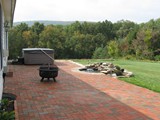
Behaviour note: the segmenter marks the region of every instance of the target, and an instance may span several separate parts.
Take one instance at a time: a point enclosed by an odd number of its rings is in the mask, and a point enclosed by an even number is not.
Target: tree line
[[[46,48],[50,48],[55,50],[55,58],[61,59],[62,58],[87,58],[85,59],[92,58],[114,58],[123,57],[129,59],[134,58],[139,59],[143,59],[160,60],[160,19],[154,20],[153,19],[148,22],[139,24],[127,20],[123,20],[113,23],[111,21],[95,22],[81,22],[77,21],[69,25],[49,25],[45,26],[43,23],[35,22],[30,28],[26,23],[22,23],[10,29],[9,34],[9,44],[10,58],[16,58],[17,56],[21,56],[22,48],[33,48],[37,47]]]

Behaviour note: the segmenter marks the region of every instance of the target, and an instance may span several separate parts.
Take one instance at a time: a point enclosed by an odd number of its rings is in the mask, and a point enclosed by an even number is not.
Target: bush
[[[13,110],[11,111],[9,107],[10,107],[10,104],[12,104],[12,101],[10,101],[7,99],[3,99],[1,100],[0,109],[0,120],[15,120],[15,114]]]
[[[160,55],[157,55],[153,58],[157,61],[160,61]]]
[[[114,40],[110,40],[112,41],[108,42],[107,46],[107,50],[110,57],[117,58],[119,55],[119,51],[118,42]]]
[[[101,58],[101,55],[103,51],[103,49],[104,48],[101,47],[97,48],[94,52],[92,57],[93,59],[97,59]]]
[[[124,58],[124,59],[129,60],[135,60],[136,59],[135,56],[131,55],[126,55]]]
[[[92,58],[95,59],[103,59],[108,57],[107,52],[107,51],[106,47],[102,48],[104,47],[100,47],[96,48],[96,49],[93,54]]]

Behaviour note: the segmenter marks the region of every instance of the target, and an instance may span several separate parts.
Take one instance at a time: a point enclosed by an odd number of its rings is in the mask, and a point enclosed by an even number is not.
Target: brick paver
[[[160,118],[160,94],[148,90],[144,88],[138,87],[124,82],[107,76],[102,74],[90,74],[82,72],[76,71],[79,66],[69,61],[56,61],[55,63],[59,68],[59,74],[57,78],[57,82],[49,81],[40,82],[40,77],[38,73],[38,66],[14,65],[10,65],[10,70],[14,72],[13,77],[7,77],[6,80],[5,91],[17,95],[16,106],[17,119],[22,120],[152,120],[150,119],[159,120]]]

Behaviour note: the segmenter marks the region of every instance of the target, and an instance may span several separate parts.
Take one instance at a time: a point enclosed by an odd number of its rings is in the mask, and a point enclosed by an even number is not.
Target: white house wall
[[[0,55],[0,61],[2,61],[2,68],[0,68],[0,99],[1,101],[3,90],[3,65],[4,67],[3,62],[4,64],[3,59],[3,55],[2,55],[2,58]],[[3,10],[1,5],[2,17],[1,30],[1,35],[0,35],[2,42],[1,40],[2,45],[2,49],[1,50],[2,54],[3,54],[3,53],[4,39],[5,41],[4,36],[4,34],[3,36],[4,32],[4,28],[2,22],[3,24],[4,19]]]
[[[16,2],[16,0],[0,0],[1,9],[2,13],[2,22],[0,23],[1,25],[1,31],[0,35],[1,39],[0,39],[2,43],[2,49],[0,46],[1,50],[0,48],[0,53],[2,53],[2,57],[0,54],[0,100],[2,99],[3,87],[3,73],[7,73],[7,66],[8,54],[9,56],[8,51],[8,32],[6,32],[8,28],[12,25],[13,20],[13,16]],[[2,60],[2,64],[1,66],[1,62]],[[1,67],[2,65],[2,69]]]
[[[6,32],[4,27],[3,25],[4,30],[3,28],[3,73],[7,73],[7,69],[8,70],[7,68],[8,58],[9,53],[8,55],[8,32]],[[4,20],[3,21],[4,23]]]
[[[3,75],[2,71],[0,71],[0,100],[2,98],[3,86],[3,79],[2,75]]]

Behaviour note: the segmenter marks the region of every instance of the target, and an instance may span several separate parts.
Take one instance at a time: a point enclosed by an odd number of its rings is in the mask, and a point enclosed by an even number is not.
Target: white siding
[[[2,98],[3,88],[3,79],[2,75],[3,75],[2,71],[0,71],[0,100]]]
[[[3,43],[3,39],[4,41],[3,37],[2,33],[3,34],[2,30],[3,32],[3,26],[2,15],[3,17],[2,12],[3,14],[1,4],[0,5],[0,43],[1,41],[0,46],[0,99],[1,101],[3,90],[3,64],[2,66],[3,62],[2,64],[3,58],[3,54],[2,56],[3,47],[2,49]]]
[[[7,73],[7,68],[8,54],[8,37],[7,39],[8,35],[7,36],[8,32],[6,32],[4,26],[3,29],[3,38],[2,36],[3,40],[3,65],[4,71],[2,72]],[[3,23],[4,23],[4,22],[3,21]]]
[[[4,29],[10,27],[11,27],[13,20],[14,11],[16,3],[16,0],[0,0],[0,99],[1,101],[3,90],[3,73],[6,73],[7,71],[7,67],[8,51],[8,34],[6,34],[6,30]],[[5,28],[3,27],[5,26]],[[5,25],[4,24],[5,22]]]

